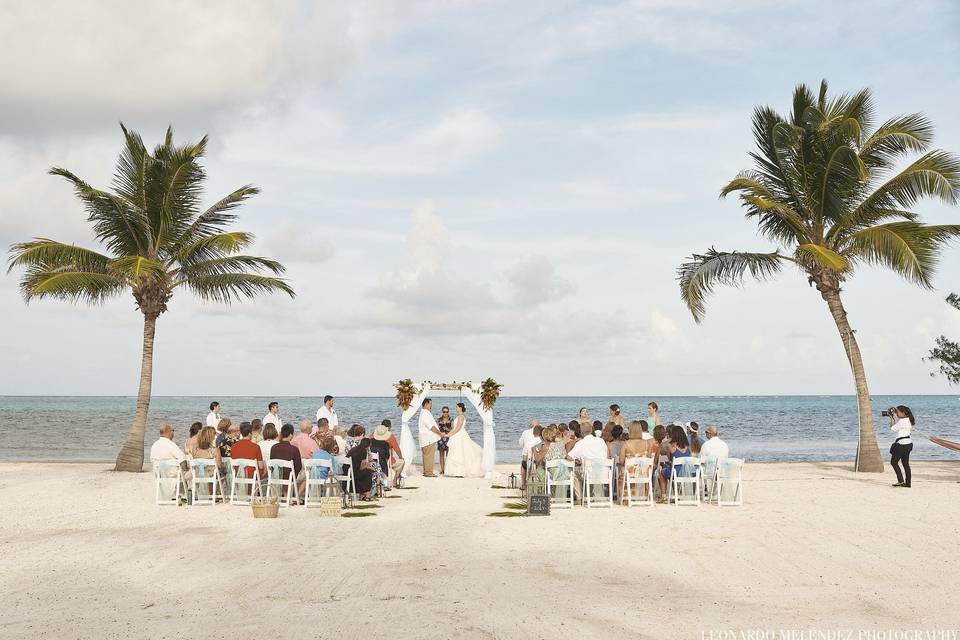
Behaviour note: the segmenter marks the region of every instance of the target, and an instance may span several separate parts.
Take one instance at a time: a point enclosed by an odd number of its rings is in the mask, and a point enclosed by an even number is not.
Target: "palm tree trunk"
[[[135,416],[126,440],[118,455],[115,467],[115,471],[142,472],[144,453],[145,431],[152,389],[152,366],[154,342],[157,316],[144,314],[144,323],[140,380]]]
[[[839,289],[831,287],[821,288],[821,294],[828,306],[839,331],[854,378],[858,402],[859,420],[859,443],[853,470],[861,472],[882,472],[884,468],[877,443],[874,428],[871,407],[871,401],[861,354],[854,334],[849,325],[846,312],[841,301]]]

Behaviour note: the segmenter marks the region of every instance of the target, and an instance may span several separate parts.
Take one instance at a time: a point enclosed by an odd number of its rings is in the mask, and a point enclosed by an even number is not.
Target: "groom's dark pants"
[[[427,476],[434,475],[434,459],[437,449],[437,443],[433,443],[425,447],[422,447],[422,457],[423,473]]]

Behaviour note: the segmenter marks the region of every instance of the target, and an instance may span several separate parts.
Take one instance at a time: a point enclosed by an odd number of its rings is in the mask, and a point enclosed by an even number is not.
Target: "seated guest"
[[[658,424],[654,427],[652,437],[653,441],[650,445],[654,455],[654,465],[658,467],[662,467],[661,461],[665,459],[668,454],[663,454],[663,448],[666,447],[666,429],[662,425]]]
[[[270,452],[273,446],[278,442],[279,434],[277,428],[272,423],[263,428],[263,439],[258,443],[257,443],[261,450],[263,458],[265,464],[270,460]]]
[[[690,457],[691,454],[688,441],[683,427],[675,425],[670,428],[670,443],[668,444],[670,455],[670,464],[661,469],[659,481],[661,496],[659,500],[662,503],[666,501],[667,489],[667,483],[672,474],[672,465],[673,461],[684,457]]]
[[[164,424],[159,428],[159,437],[151,447],[149,457],[154,470],[158,468],[161,462],[166,461],[173,461],[178,462],[184,473],[184,480],[188,478],[190,473],[186,455],[173,440],[174,434],[174,430],[170,425]]]
[[[341,455],[345,455],[347,449],[346,434],[346,430],[339,426],[331,427],[331,432],[341,452]]]
[[[699,456],[703,442],[698,433],[699,426],[697,422],[691,421],[687,426],[687,434],[690,447],[693,456]]]
[[[227,433],[232,424],[230,420],[226,418],[223,418],[218,421],[217,428],[218,434],[215,440],[215,446],[220,447],[223,442],[226,438]]]
[[[240,437],[240,430],[238,425],[232,423],[227,419],[223,419],[220,424],[221,432],[217,439],[217,443],[221,458],[231,458],[231,452],[232,446]]]
[[[264,464],[262,452],[259,446],[251,441],[252,428],[252,424],[248,422],[243,422],[240,426],[240,439],[233,443],[231,449],[231,460],[241,459],[256,460],[260,478],[263,482],[267,477],[266,468]],[[247,478],[254,477],[253,470],[248,468],[246,471]]]
[[[728,458],[729,454],[729,448],[727,444],[718,437],[718,428],[714,425],[709,425],[706,429],[707,440],[701,445],[700,458],[714,458],[721,460]]]
[[[210,427],[203,427],[197,436],[195,445],[191,452],[187,452],[196,460],[200,460],[205,459],[214,460],[217,468],[222,469],[223,464],[218,447],[214,445],[216,432],[214,428]],[[202,491],[208,489],[207,485],[199,485],[199,490]],[[219,489],[221,496],[223,496],[223,486],[222,483]]]
[[[298,494],[302,502],[304,496],[305,476],[303,469],[301,454],[299,448],[290,443],[294,435],[294,427],[290,424],[284,424],[281,428],[279,435],[279,441],[274,444],[269,453],[271,459],[288,461],[293,463],[295,480],[297,486]],[[275,429],[274,425],[270,423],[264,429]],[[284,480],[288,479],[288,471],[284,469]]]
[[[310,435],[312,426],[309,420],[302,420],[299,424],[300,433],[293,437],[292,444],[297,447],[300,452],[302,459],[307,459],[311,458],[313,453],[319,450],[319,446],[315,440]]]
[[[405,465],[405,461],[402,456],[402,452],[396,439],[391,430],[392,424],[389,419],[384,419],[381,424],[374,432],[373,436],[374,440],[386,442],[389,453],[388,462],[394,473],[393,484],[393,488],[399,488],[402,472]]]
[[[259,419],[251,419],[252,430],[251,437],[251,441],[258,445],[264,438],[263,433],[263,422]]]
[[[196,444],[197,436],[203,427],[202,422],[193,422],[189,430],[189,436],[185,442],[183,449],[183,451],[189,455],[191,455],[191,451]]]
[[[618,464],[620,468],[620,475],[621,497],[625,492],[625,481],[627,473],[636,474],[638,470],[636,466],[626,467],[627,458],[642,457],[652,458],[654,454],[653,450],[649,443],[655,442],[645,430],[649,428],[646,421],[633,420],[628,424],[628,435],[629,439],[623,442],[620,448],[618,459]],[[646,432],[647,439],[642,438]]]
[[[311,432],[312,437],[320,444],[324,439],[332,437],[332,433],[329,426],[329,420],[326,418],[321,418],[317,420],[316,427]]]
[[[600,420],[596,420],[592,423],[593,431],[594,435],[598,437],[602,437],[603,424]]]
[[[363,437],[364,431],[363,427],[359,425],[353,425],[349,433],[358,435],[352,435],[348,442],[355,441],[355,445],[347,450],[346,454],[349,460],[349,464],[344,466],[344,474],[349,466],[353,470],[354,482],[356,491],[362,501],[371,501],[370,494],[373,482],[373,471],[368,460],[370,439]],[[346,491],[346,485],[342,488]]]
[[[545,465],[548,461],[565,459],[567,455],[565,444],[561,439],[560,431],[557,425],[552,424],[541,430],[541,444],[533,449],[533,459],[535,466],[535,482],[545,483],[547,470]],[[554,482],[569,480],[569,469],[565,466],[558,466],[549,468],[550,480]],[[554,487],[553,497],[558,498],[563,497],[566,487]]]
[[[336,458],[339,456],[340,452],[336,442],[333,438],[328,436],[319,443],[320,449],[312,454],[312,458],[329,461],[331,465],[331,469],[314,467],[311,476],[314,479],[326,480],[332,472],[333,475],[337,475],[341,472],[337,468],[337,463]]]
[[[359,446],[360,442],[366,438],[366,434],[365,429],[362,425],[354,424],[349,431],[346,443],[346,450],[349,451],[355,447]],[[373,473],[373,480],[375,481],[383,475],[380,465],[378,457],[369,457],[368,465]],[[368,444],[368,453],[370,448]]]
[[[577,479],[582,481],[584,473],[585,465],[589,464],[589,460],[600,460],[608,458],[608,448],[606,443],[599,437],[595,435],[590,425],[581,425],[580,430],[582,436],[568,452],[567,457],[580,463],[577,473]],[[578,482],[576,488],[578,497],[583,482]],[[601,429],[594,429],[598,431]]]

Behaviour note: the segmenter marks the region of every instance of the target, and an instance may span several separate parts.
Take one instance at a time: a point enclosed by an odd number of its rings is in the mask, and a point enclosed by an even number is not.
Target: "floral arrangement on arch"
[[[406,378],[393,385],[396,390],[395,398],[399,407],[405,411],[409,409],[414,399],[419,392],[419,390],[414,384],[410,378]]]
[[[488,378],[481,383],[479,391],[482,405],[488,411],[492,409],[500,394],[503,386],[491,378]]]

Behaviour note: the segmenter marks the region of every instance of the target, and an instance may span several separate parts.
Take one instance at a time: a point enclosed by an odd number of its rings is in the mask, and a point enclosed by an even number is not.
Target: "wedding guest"
[[[594,435],[598,437],[602,437],[603,424],[600,420],[596,420],[592,422],[593,431]]]
[[[347,450],[346,441],[346,431],[342,427],[336,426],[338,427],[331,427],[331,431],[336,442],[341,452],[341,455],[344,455]]]
[[[226,419],[222,419],[219,426],[221,430],[217,445],[222,458],[232,458],[231,452],[232,446],[240,437],[240,427]]]
[[[203,424],[199,422],[193,422],[189,430],[189,436],[184,444],[183,451],[189,455],[192,449],[195,447],[198,434],[203,427]]]
[[[527,468],[531,453],[532,448],[537,444],[538,436],[535,432],[536,428],[540,426],[539,419],[534,419],[530,421],[529,428],[523,431],[520,436],[518,443],[521,449],[521,486],[525,486],[527,477]]]
[[[279,403],[275,401],[269,403],[268,408],[268,412],[262,420],[262,425],[273,424],[279,431],[281,428],[283,423],[279,415]]]
[[[657,402],[652,401],[647,404],[648,416],[648,423],[654,426],[654,429],[658,425],[662,425],[662,420],[659,414],[659,408]]]
[[[265,464],[269,461],[271,449],[278,441],[278,431],[272,423],[267,425],[263,430],[263,439],[257,444],[261,449],[263,459]]]
[[[361,501],[371,501],[370,494],[373,482],[373,471],[368,460],[370,439],[363,437],[364,431],[363,427],[359,425],[354,425],[349,432],[351,435],[347,442],[350,443],[352,439],[355,443],[353,447],[349,448],[346,454],[349,460],[349,467],[353,469],[355,487]],[[348,465],[344,465],[345,473]]]
[[[703,442],[698,433],[699,427],[698,422],[692,421],[687,424],[687,434],[692,454],[695,456],[699,456]]]
[[[729,457],[729,448],[727,444],[719,438],[718,429],[715,425],[708,425],[705,432],[707,439],[700,448],[700,456],[702,459],[709,458],[715,458],[721,461]]]
[[[270,449],[270,455],[272,459],[289,461],[293,463],[295,480],[297,487],[298,495],[301,499],[301,504],[304,495],[305,477],[303,470],[301,453],[298,447],[291,444],[294,434],[294,427],[290,424],[284,424],[281,428],[279,435],[279,441]],[[274,428],[271,422],[266,428]],[[286,471],[283,480],[287,479]]]
[[[302,420],[299,424],[300,433],[295,436],[292,440],[292,445],[297,447],[301,454],[302,459],[311,458],[313,453],[319,450],[319,446],[315,440],[310,435],[312,426],[309,420]]]
[[[232,425],[232,422],[228,418],[223,418],[218,421],[216,428],[218,432],[217,437],[215,441],[216,446],[220,446],[225,438],[229,429]]]
[[[650,445],[651,449],[654,453],[654,464],[660,466],[662,458],[670,453],[668,451],[664,454],[664,447],[666,447],[666,429],[661,425],[655,425],[653,432],[653,443]]]
[[[538,482],[545,482],[547,470],[545,465],[548,461],[565,459],[567,454],[566,447],[560,436],[560,431],[554,423],[542,429],[540,437],[542,442],[532,452]],[[569,468],[564,466],[558,466],[549,469],[550,478],[551,482],[566,481],[569,477]],[[553,497],[558,498],[563,496],[561,492],[567,489],[558,486],[553,493]]]
[[[215,430],[211,427],[203,427],[199,433],[195,444],[191,452],[187,452],[195,459],[211,459],[215,460],[218,468],[222,466],[222,461],[219,450],[215,445]]]
[[[589,425],[591,422],[589,416],[589,410],[585,407],[581,407],[578,414],[578,422],[583,425]]]
[[[263,439],[263,424],[261,420],[257,419],[253,419],[251,422],[252,430],[251,437],[251,441],[258,445]]]
[[[570,459],[581,461],[588,458],[593,459],[606,459],[608,456],[608,448],[606,443],[601,438],[596,436],[589,426],[581,429],[582,436],[575,444],[567,454]]]
[[[264,481],[267,477],[267,472],[260,447],[251,441],[252,425],[248,422],[243,422],[240,426],[240,439],[233,443],[230,456],[232,460],[241,459],[256,460],[260,479]],[[249,479],[253,477],[253,470],[248,468],[245,473]]]
[[[334,408],[334,397],[330,395],[325,395],[323,401],[323,405],[318,410],[316,416],[317,422],[321,419],[326,418],[331,429],[339,426],[338,416]]]
[[[311,436],[319,443],[324,439],[333,437],[333,433],[327,418],[319,418],[316,425],[311,431]]]
[[[402,477],[401,475],[405,465],[405,461],[402,456],[402,452],[394,434],[391,432],[392,424],[389,419],[384,419],[379,427],[375,431],[373,436],[375,439],[387,442],[390,452],[390,465],[394,472],[393,481],[393,488],[399,488]]]
[[[449,434],[452,428],[452,419],[450,415],[450,411],[448,405],[441,408],[441,415],[437,422],[438,430],[443,434],[437,444],[437,450],[439,454],[440,476],[445,475],[445,469],[446,457],[448,450]]]
[[[667,482],[671,479],[673,461],[685,457],[690,457],[691,453],[689,448],[689,444],[683,427],[675,425],[671,427],[670,434],[669,452],[670,458],[669,464],[661,470],[659,481],[661,494],[660,501],[662,503],[666,501],[667,489]]]
[[[320,449],[312,454],[313,459],[327,460],[331,465],[331,469],[314,467],[312,477],[316,479],[326,480],[331,470],[334,475],[338,475],[337,463],[336,459],[340,452],[336,442],[332,437],[328,436],[319,443]]]
[[[215,401],[210,403],[210,412],[207,416],[205,422],[206,426],[208,426],[217,429],[220,421],[222,419],[220,413],[220,403]]]
[[[619,404],[613,404],[609,406],[610,414],[610,421],[617,425],[621,427],[625,427],[625,423],[624,419],[621,414],[621,410]]]
[[[637,474],[637,467],[626,467],[627,458],[642,457],[654,458],[654,452],[649,443],[654,443],[653,439],[647,434],[647,439],[642,438],[648,425],[645,421],[634,420],[629,423],[628,434],[629,439],[622,443],[617,460],[621,473],[619,481],[621,489],[621,502],[626,492],[624,484],[627,472]]]
[[[156,468],[161,461],[166,461],[170,460],[179,462],[181,468],[185,473],[189,473],[189,467],[186,455],[173,440],[175,431],[172,426],[165,424],[159,428],[159,437],[152,445],[150,449],[149,458],[153,467]]]
[[[622,437],[624,433],[624,429],[619,425],[613,425],[609,433],[608,439],[604,439],[608,447],[608,451],[610,459],[618,460],[622,444]]]
[[[617,425],[613,421],[608,421],[603,427],[599,435],[603,440],[609,444],[613,440],[612,435],[612,428]]]

